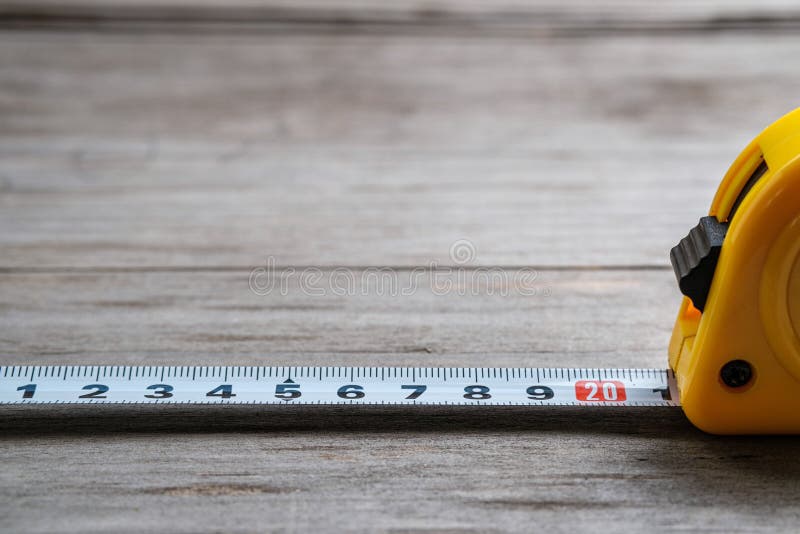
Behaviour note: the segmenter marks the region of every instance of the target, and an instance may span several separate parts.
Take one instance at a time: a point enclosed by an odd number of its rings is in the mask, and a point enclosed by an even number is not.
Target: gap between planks
[[[794,32],[800,27],[800,14],[790,2],[775,2],[749,6],[710,5],[688,8],[679,4],[639,7],[634,4],[622,6],[572,3],[508,4],[481,3],[466,5],[441,1],[424,3],[402,2],[389,4],[336,2],[320,5],[309,2],[285,3],[272,1],[264,3],[166,2],[155,4],[68,2],[55,4],[15,1],[0,2],[0,28],[15,31],[36,30],[159,33],[169,32],[214,33],[281,32],[415,35],[457,35],[475,37],[499,36],[504,38],[513,37],[576,38],[610,35],[643,35],[700,34],[727,32],[767,33]]]
[[[7,274],[79,274],[158,273],[249,272],[260,266],[122,266],[100,267],[75,267],[71,266],[55,267],[0,267],[0,275]],[[490,270],[511,271],[525,269],[540,271],[567,272],[572,271],[586,272],[597,271],[668,271],[672,269],[668,264],[599,265],[474,265],[466,266],[454,264],[440,265],[442,269],[455,268],[469,272],[480,270]],[[410,272],[414,271],[427,273],[436,270],[426,266],[390,265],[312,265],[281,265],[271,266],[276,270],[298,270],[317,269],[324,271],[343,269],[354,271],[361,271],[375,269],[388,269],[400,272]]]

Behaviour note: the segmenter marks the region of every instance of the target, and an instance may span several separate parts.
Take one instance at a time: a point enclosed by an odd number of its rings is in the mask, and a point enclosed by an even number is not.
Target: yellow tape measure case
[[[671,251],[671,259],[684,297],[675,324],[669,348],[669,364],[675,373],[684,411],[695,425],[711,433],[728,434],[757,433],[800,433],[800,108],[768,127],[745,148],[726,174],[713,201],[709,214]]]

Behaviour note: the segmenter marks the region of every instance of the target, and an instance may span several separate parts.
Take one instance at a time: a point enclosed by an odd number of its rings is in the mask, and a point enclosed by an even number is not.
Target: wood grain
[[[795,106],[800,82],[797,8],[789,2],[501,2],[318,0],[313,2],[186,0],[70,0],[62,2],[0,1],[0,351],[3,363],[353,365],[663,367],[678,296],[666,252],[705,211],[720,177],[739,150],[763,126]],[[0,530],[11,532],[261,532],[328,531],[398,533],[660,531],[789,532],[800,522],[797,438],[717,438],[694,430],[678,409],[577,410],[336,408],[0,406]],[[533,296],[511,283],[508,294],[459,294],[463,280],[444,295],[430,289],[431,278],[448,264],[474,276],[480,266],[501,266],[508,275],[534,269]],[[249,279],[271,257],[287,282],[285,292],[253,293]],[[400,288],[416,278],[418,289],[406,295],[381,294],[377,282],[360,283],[372,265],[389,267]],[[349,296],[330,290],[340,265],[357,280]],[[460,239],[471,242],[476,256],[458,266],[448,252]],[[322,295],[312,295],[296,275],[320,267]]]
[[[447,252],[455,240],[470,239],[477,249],[476,265],[667,265],[667,251],[706,210],[721,175],[742,147],[762,127],[795,106],[800,83],[800,69],[786,68],[800,58],[800,39],[794,35],[712,35],[665,38],[638,37],[540,41],[380,36],[157,36],[25,33],[0,35],[0,145],[3,157],[0,266],[14,269],[78,267],[253,267],[273,256],[279,265],[420,265],[452,263]]]
[[[536,294],[522,294],[510,271],[507,285],[497,282],[490,289],[475,271],[441,273],[434,284],[430,274],[399,270],[380,276],[354,270],[352,291],[339,273],[323,272],[321,281],[302,283],[302,270],[287,278],[286,294],[281,294],[280,281],[268,295],[251,292],[248,272],[15,274],[0,276],[0,317],[4,326],[0,347],[5,363],[94,363],[186,365],[192,363],[283,365],[545,366],[612,367],[664,367],[671,322],[680,299],[671,271],[540,271],[526,287]]]
[[[798,520],[797,461],[800,443],[794,438],[714,438],[689,427],[677,409],[549,413],[490,410],[481,414],[443,411],[410,415],[389,410],[358,410],[345,413],[234,409],[188,410],[164,412],[120,410],[2,413],[4,469],[0,473],[2,501],[5,526],[35,532],[135,531],[152,530],[227,532],[337,530],[352,532],[530,532],[531,525],[556,531],[590,530],[600,525],[614,530],[791,531]]]
[[[796,438],[716,438],[693,429],[678,409],[538,410],[380,409],[212,407],[14,407],[0,409],[0,449],[6,464],[0,475],[4,524],[34,532],[82,532],[94,529],[129,531],[166,528],[177,531],[297,531],[333,528],[351,532],[528,532],[532,522],[552,530],[586,530],[599,523],[613,529],[715,530],[709,522],[740,531],[789,529],[798,520],[796,456],[800,443]],[[669,271],[558,271],[539,272],[539,296],[436,294],[424,288],[405,296],[378,295],[375,286],[355,288],[355,296],[307,295],[299,284],[287,284],[286,294],[255,295],[249,288],[247,272],[159,272],[6,274],[0,277],[2,345],[8,363],[211,363],[402,365],[502,365],[663,366],[670,321],[678,302]],[[399,280],[408,280],[411,270],[398,270]]]
[[[432,32],[471,35],[565,36],[570,38],[598,34],[704,33],[726,31],[795,31],[800,21],[796,4],[788,0],[772,0],[755,3],[750,0],[737,1],[707,0],[692,2],[674,0],[646,3],[624,0],[606,0],[599,2],[584,0],[527,2],[522,0],[482,1],[437,0],[382,2],[371,0],[236,0],[225,2],[218,0],[69,0],[58,2],[46,0],[3,0],[0,4],[0,27],[25,30],[43,28],[62,30],[89,29],[97,31],[175,32],[190,31],[208,32],[229,31],[315,32],[330,33],[395,33],[420,35]]]

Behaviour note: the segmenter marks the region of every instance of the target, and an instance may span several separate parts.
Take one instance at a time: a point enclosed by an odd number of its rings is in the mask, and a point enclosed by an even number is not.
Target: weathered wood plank
[[[318,154],[312,149],[291,154],[277,149],[222,162],[201,156],[190,158],[167,156],[151,163],[124,156],[99,157],[95,162],[77,162],[72,155],[5,157],[10,184],[3,195],[4,208],[0,213],[1,267],[15,269],[77,267],[242,267],[264,265],[269,256],[280,265],[453,265],[450,250],[455,243],[467,239],[476,250],[471,265],[668,265],[668,251],[707,208],[723,164],[703,163],[681,175],[665,166],[651,168],[639,156],[611,162],[606,154],[563,163],[551,155],[499,158],[492,156],[366,154],[348,150],[337,154]]]
[[[796,438],[716,438],[700,434],[681,419],[679,410],[529,412],[490,410],[483,414],[447,411],[412,415],[383,410],[309,414],[294,410],[212,409],[181,409],[169,415],[138,410],[68,411],[2,410],[0,449],[4,459],[0,488],[4,529],[32,532],[60,532],[168,530],[178,532],[316,531],[334,529],[355,532],[530,532],[531,524],[552,531],[590,531],[599,524],[612,530],[661,530],[782,532],[792,530],[798,521],[797,456],[800,444]]]
[[[0,515],[7,531],[60,532],[167,530],[178,532],[215,531],[238,532],[336,529],[355,532],[529,532],[532,523],[554,530],[587,530],[599,523],[610,529],[753,530],[778,532],[791,529],[798,519],[797,457],[800,440],[793,438],[714,438],[692,428],[678,409],[539,410],[379,409],[268,409],[249,407],[1,407],[0,448],[5,467],[0,472]],[[0,276],[3,363],[211,363],[405,365],[490,365],[664,366],[666,340],[677,297],[669,271],[594,271],[541,271],[536,296],[433,294],[422,281],[417,291],[405,296],[377,295],[377,286],[355,286],[354,296],[307,295],[292,276],[285,292],[260,296],[250,292],[247,272],[7,274]],[[411,271],[404,270],[397,279],[409,280]],[[312,287],[328,287],[327,277]]]
[[[800,38],[793,36],[720,36],[542,41],[439,38],[287,36],[279,37],[140,37],[73,34],[5,34],[0,36],[0,148],[3,161],[0,222],[1,267],[24,269],[33,267],[254,266],[273,255],[279,264],[362,265],[421,265],[450,262],[447,253],[454,240],[469,238],[478,250],[476,265],[665,265],[667,250],[705,210],[722,173],[751,135],[796,104],[800,70],[785,68],[800,56]]]
[[[495,4],[331,2],[313,4],[240,2],[228,13],[211,0],[155,2],[143,7],[121,1],[25,5],[0,2],[0,25],[11,24],[16,13],[70,18],[94,13],[127,27],[125,36],[94,33],[0,33],[0,338],[3,363],[205,363],[258,364],[664,366],[666,345],[678,297],[665,252],[705,208],[726,165],[759,128],[796,104],[800,39],[788,33],[702,35],[703,30],[770,29],[785,11],[789,28],[797,21],[782,1],[755,10],[752,3],[581,3]],[[269,410],[235,407],[135,408],[131,407],[0,408],[0,523],[6,531],[53,532],[226,531],[482,532],[676,530],[791,531],[800,519],[796,438],[713,438],[694,430],[677,410],[373,410]],[[458,239],[469,239],[478,250],[474,265],[641,265],[647,269],[539,269],[534,296],[433,294],[427,272],[412,295],[311,296],[291,276],[287,294],[256,295],[249,288],[249,269],[272,255],[279,265],[400,265],[399,282],[415,276],[411,266],[452,262],[447,251]],[[146,17],[214,19],[224,11],[234,24],[215,35],[170,35]],[[396,26],[393,36],[314,35],[348,27],[372,33]],[[287,15],[282,32],[305,28],[306,35],[279,35],[270,17]],[[234,35],[252,14],[262,18],[250,36]],[[102,29],[90,20],[78,20],[72,29]],[[612,35],[660,31],[660,38]],[[129,33],[147,27],[162,34]]]
[[[233,24],[240,30],[255,25],[268,25],[274,30],[281,27],[311,31],[330,31],[336,27],[350,31],[465,31],[474,35],[488,32],[557,35],[571,35],[639,31],[698,32],[750,29],[775,30],[797,27],[797,5],[789,0],[739,1],[708,0],[693,2],[669,0],[651,4],[623,0],[596,2],[586,0],[525,2],[521,0],[481,1],[438,0],[383,2],[372,0],[235,0],[227,3],[217,0],[153,0],[146,2],[127,0],[68,0],[56,3],[46,0],[1,0],[0,5],[0,23],[6,27],[101,28],[172,29],[219,29],[220,25]]]
[[[378,273],[374,271],[324,272],[318,282],[296,270],[267,294],[265,281],[256,281],[261,296],[250,289],[249,272],[10,274],[0,276],[0,319],[3,325],[0,348],[5,364],[182,364],[491,366],[665,367],[666,348],[679,297],[671,271],[541,271],[528,283],[508,272],[508,284],[496,276],[490,294],[484,276],[470,270],[440,273],[437,278],[407,270]],[[532,288],[531,295],[522,294],[522,288]]]

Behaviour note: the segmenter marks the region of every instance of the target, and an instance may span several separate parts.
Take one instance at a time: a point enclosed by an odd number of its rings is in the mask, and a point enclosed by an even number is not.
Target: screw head
[[[751,366],[747,361],[741,360],[733,360],[726,363],[720,370],[720,378],[724,384],[732,388],[739,388],[748,384],[751,380],[753,376],[753,371]]]

